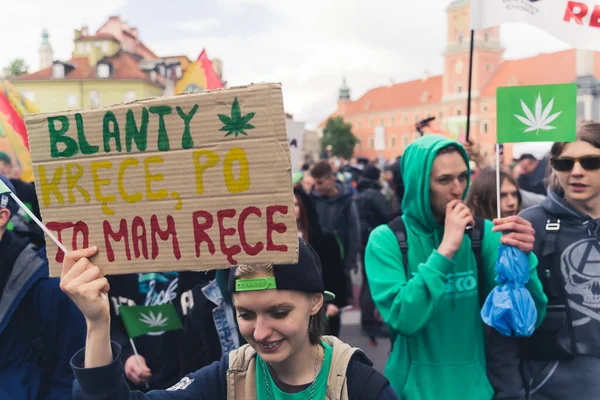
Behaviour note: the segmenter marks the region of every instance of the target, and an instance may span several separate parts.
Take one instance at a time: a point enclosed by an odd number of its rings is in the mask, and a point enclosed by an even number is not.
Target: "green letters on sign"
[[[78,153],[79,149],[76,140],[70,137],[65,135],[69,128],[70,123],[67,116],[54,116],[52,117],[48,117],[48,128],[50,139],[50,152],[52,158],[62,158],[60,157],[68,158]],[[59,151],[57,144],[59,143],[64,144],[65,148],[63,151]],[[60,127],[55,126],[58,121],[60,123]]]

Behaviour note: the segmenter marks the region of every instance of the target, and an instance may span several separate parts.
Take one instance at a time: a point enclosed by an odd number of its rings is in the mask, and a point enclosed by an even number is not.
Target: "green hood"
[[[468,169],[469,169],[469,158],[463,146],[458,142],[439,135],[426,135],[411,143],[406,149],[401,160],[401,171],[404,183],[404,196],[402,202],[403,215],[411,221],[411,225],[426,233],[431,232],[440,227],[433,215],[430,203],[430,177],[433,163],[440,150],[451,145],[455,145],[459,148]],[[470,184],[470,173],[467,179],[467,188],[463,196],[464,201]]]

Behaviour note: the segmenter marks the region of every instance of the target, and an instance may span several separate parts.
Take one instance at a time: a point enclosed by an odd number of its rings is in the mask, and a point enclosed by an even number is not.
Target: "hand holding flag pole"
[[[58,239],[29,209],[12,191],[6,184],[0,180],[0,194],[4,194],[8,193],[11,198],[18,204],[21,209],[25,211],[28,215],[43,231],[63,252],[65,255],[68,251],[66,248]],[[100,295],[103,300],[107,298],[105,293],[101,291]]]

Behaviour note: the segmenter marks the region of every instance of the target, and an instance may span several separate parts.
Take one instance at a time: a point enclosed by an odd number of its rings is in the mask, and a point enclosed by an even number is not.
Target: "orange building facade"
[[[372,89],[355,101],[350,100],[350,89],[345,82],[340,90],[337,111],[331,116],[341,116],[353,125],[353,132],[360,140],[354,155],[372,158],[380,157],[391,160],[402,154],[407,145],[420,136],[416,128],[417,122],[430,117],[436,117],[424,131],[428,133],[439,133],[464,142],[466,126],[470,36],[470,4],[468,0],[456,0],[446,9],[448,22],[446,50],[444,54],[444,73],[437,76],[425,76],[421,79]],[[598,86],[596,78],[600,77],[600,53],[572,49],[518,60],[505,60],[503,47],[500,42],[500,27],[494,27],[476,31],[474,43],[470,136],[471,140],[480,144],[490,161],[495,154],[496,130],[496,88],[504,86],[513,86],[581,82],[578,98],[578,113],[581,119],[597,119],[600,111],[597,92]],[[504,147],[505,163],[513,157],[510,144]]]

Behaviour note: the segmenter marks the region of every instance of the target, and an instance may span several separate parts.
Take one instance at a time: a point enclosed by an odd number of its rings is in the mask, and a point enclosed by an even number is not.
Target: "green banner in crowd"
[[[182,329],[182,324],[172,303],[168,303],[163,305],[151,306],[119,306],[119,312],[128,334],[131,339],[148,333],[168,331]]]
[[[570,142],[576,140],[577,96],[577,84],[568,84],[502,87],[497,89],[497,143],[526,142]]]

